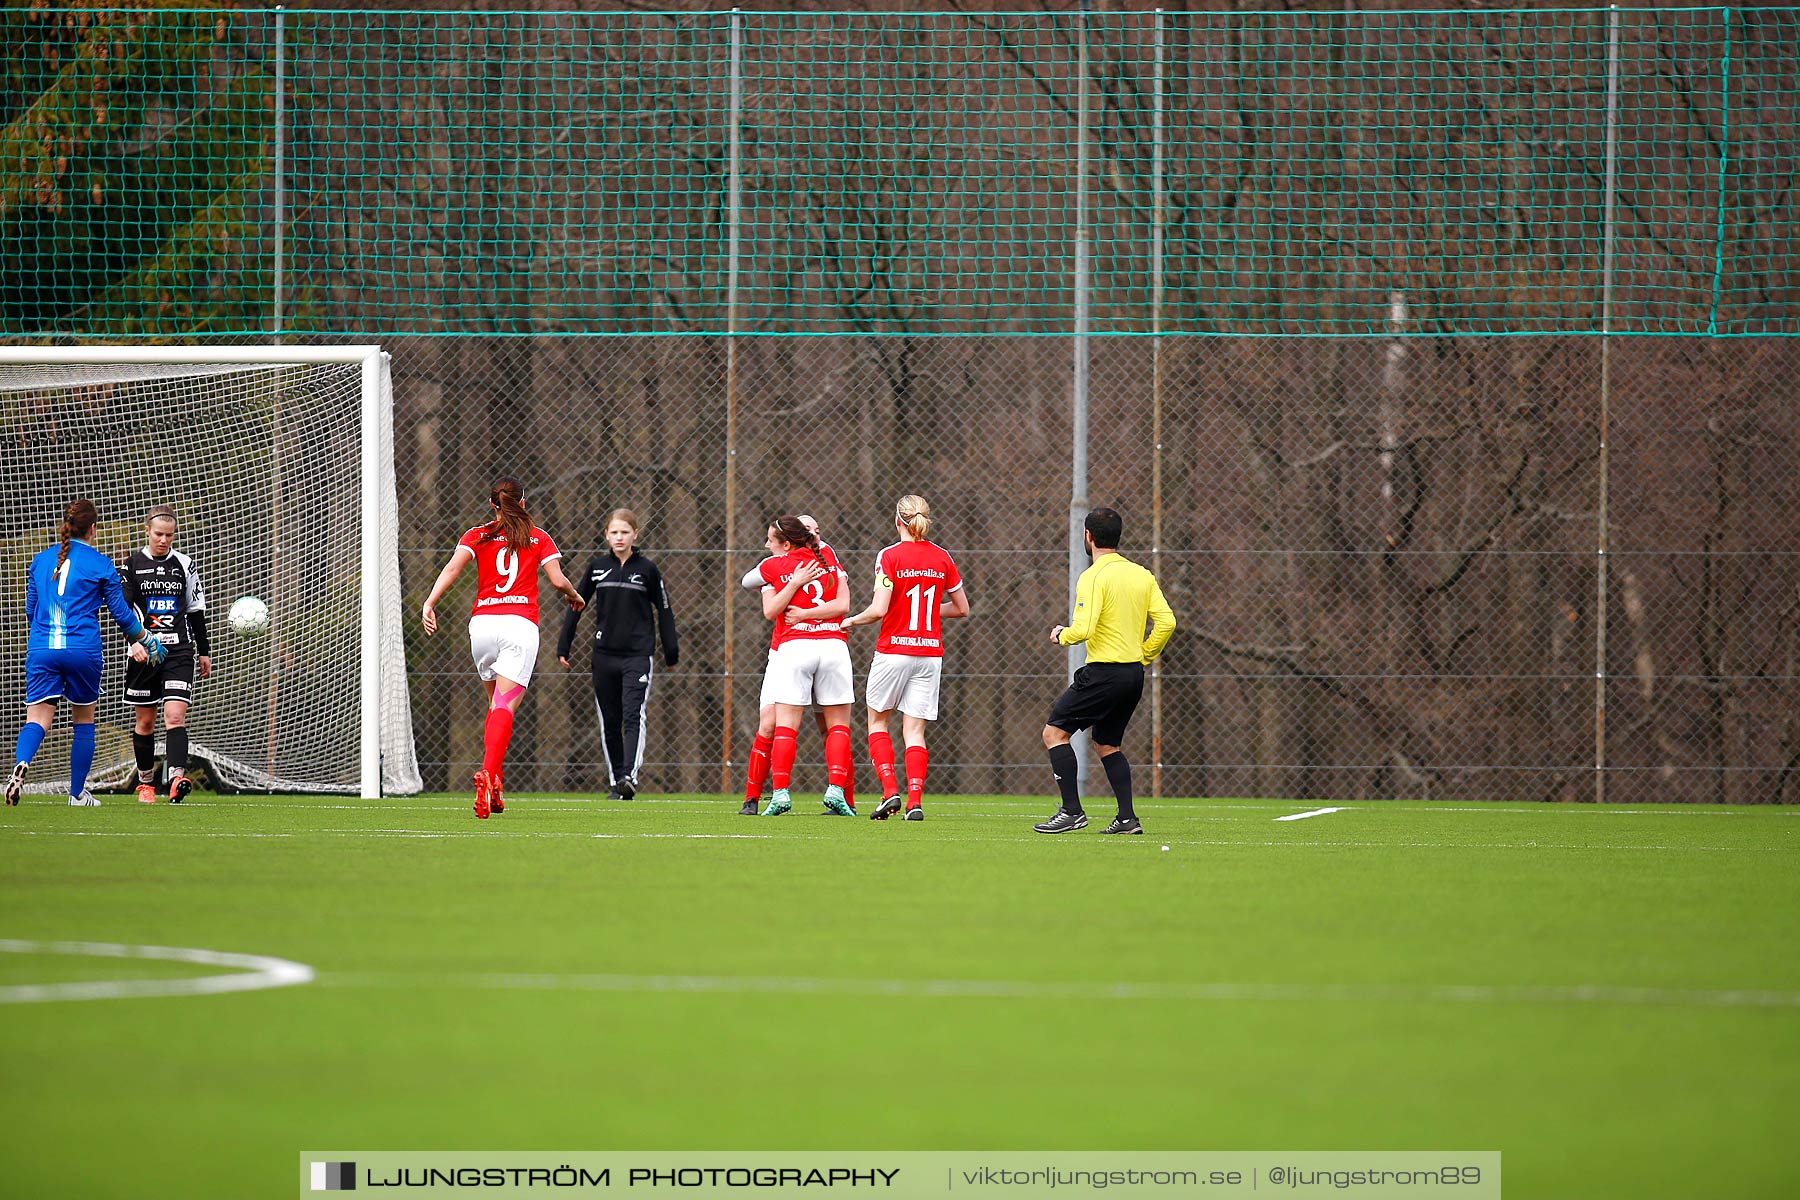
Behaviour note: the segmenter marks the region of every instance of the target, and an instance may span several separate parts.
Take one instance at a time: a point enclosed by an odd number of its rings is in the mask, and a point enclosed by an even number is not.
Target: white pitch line
[[[221,952],[194,948],[65,941],[45,942],[0,938],[0,953],[150,959],[235,968],[231,974],[171,979],[139,980],[104,980],[0,987],[0,1004],[203,995],[302,985],[313,981],[316,973],[310,966],[275,957]]]
[[[0,827],[0,836],[10,833],[26,837],[83,837],[133,839],[295,839],[309,837],[356,837],[422,840],[443,839],[576,839],[753,840],[833,841],[845,846],[878,845],[876,841],[847,840],[844,836],[790,832],[759,834],[697,834],[650,832],[595,833],[576,831],[527,831],[490,828],[454,830],[332,828],[273,833],[232,831],[161,831],[39,830]],[[1521,850],[1792,853],[1800,850],[1800,844],[1789,846],[1748,845],[1744,846],[1522,842],[1399,842],[1332,840],[1207,839],[1167,837],[1165,843],[1176,846],[1365,849]],[[987,837],[959,833],[942,839],[945,844],[1047,844],[1045,836]],[[1072,840],[1066,836],[1058,840],[1068,844]]]
[[[1290,814],[1273,818],[1277,821],[1295,821],[1321,815],[1349,810],[1343,806],[1320,808],[1304,812]]]
[[[617,993],[758,994],[920,998],[987,998],[1059,1000],[1378,1002],[1517,1004],[1603,1004],[1702,1007],[1800,1008],[1800,992],[1756,989],[1684,989],[1583,984],[1542,986],[1246,983],[1239,982],[1107,983],[941,979],[858,979],[813,977],[586,974],[455,974],[438,976],[389,973],[328,975],[319,980],[325,986],[390,988],[459,987],[481,990],[610,992]]]

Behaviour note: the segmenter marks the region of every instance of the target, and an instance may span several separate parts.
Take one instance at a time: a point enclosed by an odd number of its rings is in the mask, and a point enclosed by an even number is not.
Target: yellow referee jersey
[[[1158,656],[1177,625],[1175,617],[1151,571],[1114,553],[1101,555],[1078,578],[1075,607],[1069,624],[1058,637],[1063,646],[1088,643],[1088,662],[1148,664]]]

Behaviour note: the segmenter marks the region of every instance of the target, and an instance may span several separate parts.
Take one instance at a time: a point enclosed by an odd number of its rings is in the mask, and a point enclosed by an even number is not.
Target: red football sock
[[[502,773],[506,754],[513,731],[514,715],[511,710],[496,707],[488,710],[484,730],[484,742],[485,750],[483,764],[484,770],[497,777]]]
[[[911,809],[921,806],[923,791],[928,769],[928,750],[924,745],[906,747],[905,753],[905,763],[907,778],[907,793],[906,808]]]
[[[883,730],[872,732],[867,736],[869,755],[880,781],[883,799],[898,794],[899,790],[893,748],[890,735]]]
[[[762,790],[770,771],[770,755],[773,739],[757,734],[754,739],[748,762],[748,777],[746,791],[746,799],[753,802],[760,801]]]
[[[838,724],[828,730],[825,740],[825,755],[828,783],[843,789],[850,784],[852,765],[851,734],[848,726]]]
[[[797,750],[795,728],[778,726],[773,733],[771,752],[771,778],[773,786],[777,791],[787,789],[790,785],[793,766]]]

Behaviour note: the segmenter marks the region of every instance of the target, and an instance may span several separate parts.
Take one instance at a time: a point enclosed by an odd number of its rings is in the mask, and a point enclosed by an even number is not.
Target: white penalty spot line
[[[0,939],[0,953],[160,960],[232,968],[233,973],[173,979],[105,980],[0,987],[0,1004],[203,995],[258,990],[312,983],[316,974],[311,966],[275,957],[231,953],[192,948],[88,942]]]
[[[1335,807],[1326,807],[1304,812],[1290,814],[1274,818],[1277,821],[1293,821],[1348,810],[1344,805]]]

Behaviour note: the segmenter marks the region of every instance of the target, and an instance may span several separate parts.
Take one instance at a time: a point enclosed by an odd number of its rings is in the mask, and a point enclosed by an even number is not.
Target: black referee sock
[[[140,782],[148,782],[154,779],[154,749],[155,733],[141,734],[134,731],[132,737],[134,756]]]
[[[1101,761],[1110,785],[1117,799],[1119,817],[1135,819],[1133,800],[1130,765],[1122,751],[1103,757]]]
[[[1052,771],[1058,783],[1061,794],[1063,811],[1072,814],[1079,814],[1083,811],[1081,806],[1078,776],[1078,762],[1073,748],[1067,743],[1049,748],[1048,755]]]
[[[185,727],[167,729],[166,735],[168,764],[171,773],[185,774],[188,766],[188,734]]]

